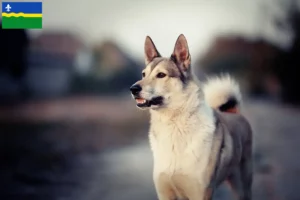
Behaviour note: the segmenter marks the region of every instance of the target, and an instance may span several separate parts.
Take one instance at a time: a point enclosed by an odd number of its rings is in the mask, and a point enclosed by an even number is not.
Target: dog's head
[[[142,79],[138,81],[130,87],[130,90],[134,99],[135,99],[138,107],[142,109],[152,108],[153,109],[157,109],[163,107],[168,107],[172,105],[176,99],[180,98],[191,77],[191,56],[190,56],[187,42],[185,36],[181,34],[178,38],[176,42],[174,50],[170,58],[161,57],[154,44],[151,38],[147,35],[145,42],[145,62],[146,66],[142,72]]]

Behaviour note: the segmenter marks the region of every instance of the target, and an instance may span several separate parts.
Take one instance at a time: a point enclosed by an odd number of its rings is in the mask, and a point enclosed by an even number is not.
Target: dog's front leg
[[[181,176],[180,181],[178,178],[177,182],[179,186],[180,184],[180,191],[182,191],[184,195],[183,196],[187,198],[189,200],[211,200],[213,195],[214,191],[213,187],[210,187],[209,184],[204,183],[198,180],[191,176]]]
[[[193,189],[188,191],[187,195],[189,200],[212,200],[213,195],[214,191],[212,188],[209,188],[201,186],[197,188],[195,188]]]
[[[212,200],[214,191],[212,188],[206,188],[205,192],[204,193],[204,200]]]
[[[161,173],[157,175],[154,175],[154,183],[157,195],[159,200],[176,200],[176,195],[172,187],[171,188],[170,179],[166,174],[163,173]]]

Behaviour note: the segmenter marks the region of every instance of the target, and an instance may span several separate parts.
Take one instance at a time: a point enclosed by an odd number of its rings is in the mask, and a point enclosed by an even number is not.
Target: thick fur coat
[[[134,84],[130,89],[138,107],[142,109],[149,109],[151,116],[149,138],[154,160],[153,175],[154,183],[159,200],[173,200],[177,199],[200,200],[211,200],[215,190],[220,183],[227,181],[231,186],[238,200],[251,200],[252,168],[252,134],[250,126],[246,119],[240,114],[241,96],[238,84],[229,75],[211,78],[205,83],[200,83],[193,74],[191,68],[191,57],[189,53],[187,42],[184,36],[180,35],[177,40],[174,50],[170,58],[161,57],[150,37],[145,38],[145,57],[146,67],[142,72],[142,79]]]

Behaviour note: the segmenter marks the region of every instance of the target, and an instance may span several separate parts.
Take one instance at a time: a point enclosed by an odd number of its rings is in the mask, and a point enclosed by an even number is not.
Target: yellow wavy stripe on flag
[[[2,17],[42,17],[42,14],[33,14],[35,13],[26,14],[21,12],[19,13],[15,13],[11,12],[13,13],[2,13]]]

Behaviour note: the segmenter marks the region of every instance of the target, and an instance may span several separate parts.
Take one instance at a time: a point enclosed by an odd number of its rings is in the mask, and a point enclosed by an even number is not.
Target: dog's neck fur
[[[209,157],[216,128],[214,115],[213,111],[206,103],[201,89],[194,80],[186,85],[185,91],[178,95],[179,99],[175,99],[168,107],[150,111],[151,115],[151,122],[149,134],[150,144],[154,158],[154,174],[158,174],[162,172],[169,174],[173,174],[176,170],[184,169],[184,174],[192,174],[196,171],[204,176],[205,168],[209,162]],[[198,163],[200,160],[202,164],[196,167],[194,163]]]
[[[150,111],[151,115],[151,122],[149,134],[150,145],[153,153],[154,165],[153,176],[158,178],[161,174],[165,174],[168,178],[173,176],[194,177],[196,173],[198,176],[198,181],[203,185],[208,185],[209,181],[206,177],[206,167],[209,165],[211,152],[212,150],[216,127],[213,110],[206,104],[202,90],[197,83],[197,81],[191,80],[185,87],[183,91],[176,95],[172,96],[172,102],[164,108]],[[178,96],[178,98],[174,99],[174,96]]]
[[[150,110],[151,118],[151,123],[156,123],[158,122],[162,123],[166,122],[168,123],[178,121],[186,122],[190,121],[194,121],[199,124],[199,117],[202,123],[207,123],[207,125],[214,124],[215,118],[214,120],[213,111],[206,103],[204,99],[203,91],[199,86],[197,79],[192,79],[187,85],[184,92],[178,95],[178,99],[172,99],[172,102],[170,106],[164,108],[160,108],[155,110]]]

